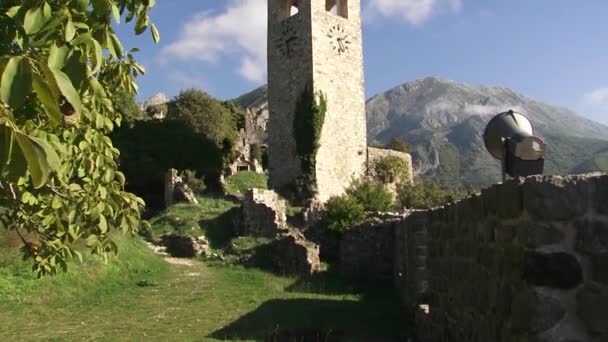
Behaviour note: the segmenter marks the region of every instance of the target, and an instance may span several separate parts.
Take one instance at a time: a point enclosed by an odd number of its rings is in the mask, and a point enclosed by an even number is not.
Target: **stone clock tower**
[[[280,191],[288,189],[302,173],[299,158],[296,152],[293,128],[293,123],[296,104],[307,85],[311,85],[315,92],[323,92],[327,100],[327,109],[320,139],[320,146],[315,159],[315,165],[318,199],[324,202],[331,196],[342,194],[352,179],[364,175],[366,159],[366,124],[364,90],[360,0],[268,0],[268,89],[269,121],[268,125],[269,139],[269,186]]]

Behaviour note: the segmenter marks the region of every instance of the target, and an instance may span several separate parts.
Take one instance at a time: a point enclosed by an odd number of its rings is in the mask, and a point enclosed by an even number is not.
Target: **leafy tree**
[[[384,212],[389,211],[393,203],[393,197],[383,184],[378,183],[371,179],[367,178],[354,180],[347,189],[346,193],[357,199],[364,207],[365,211],[375,211]]]
[[[458,200],[467,195],[465,192],[458,190],[444,190],[436,183],[420,183],[414,184],[404,183],[398,189],[398,201],[401,207],[412,209],[428,209],[441,206]]]
[[[350,195],[332,196],[325,204],[325,205],[321,220],[323,224],[328,230],[341,233],[358,224],[362,223],[365,219],[365,208],[356,198]]]
[[[389,149],[402,152],[408,153],[412,150],[411,149],[410,145],[398,137],[393,137],[387,145],[386,148]]]
[[[378,182],[387,184],[385,183],[403,182],[409,178],[409,164],[402,158],[395,156],[384,156],[373,161],[371,171],[373,178]]]
[[[80,254],[73,246],[83,239],[92,252],[103,256],[106,262],[118,249],[109,237],[113,230],[134,233],[140,228],[140,213],[145,203],[133,194],[124,191],[125,177],[117,168],[118,152],[107,135],[122,122],[122,114],[115,107],[113,91],[137,92],[135,77],[145,71],[133,58],[135,50],[125,51],[112,27],[112,21],[135,21],[135,34],[141,34],[149,27],[156,42],[159,38],[157,28],[150,21],[148,13],[155,0],[0,0],[0,160],[0,202],[4,208],[0,214],[0,227],[19,232],[29,255],[34,259],[33,270],[42,275],[65,270],[69,259]],[[27,241],[24,236],[36,236]]]
[[[169,107],[167,119],[182,121],[194,129],[194,131],[205,136],[208,139],[216,143],[217,146],[230,150],[234,145],[237,135],[237,119],[236,108],[229,103],[225,103],[213,98],[204,92],[196,89],[190,89],[181,92],[169,103]]]
[[[116,111],[122,116],[123,122],[128,123],[132,123],[136,121],[144,119],[144,116],[138,105],[134,94],[124,90],[122,91],[117,91],[113,93],[112,97],[113,104]]]

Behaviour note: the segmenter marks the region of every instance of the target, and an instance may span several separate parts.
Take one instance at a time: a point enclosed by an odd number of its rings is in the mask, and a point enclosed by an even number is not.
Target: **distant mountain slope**
[[[503,87],[474,86],[434,77],[429,77],[400,85],[366,101],[368,134],[368,143],[386,143],[393,137],[399,137],[411,144],[415,171],[418,177],[429,180],[435,180],[447,186],[485,186],[500,180],[500,164],[489,155],[485,149],[482,136],[484,128],[493,115],[511,109],[522,112],[530,118],[538,135],[544,138],[548,145],[547,157],[545,170],[547,174],[558,174],[577,173],[600,170],[608,172],[608,127],[582,117],[570,110],[545,104]],[[263,86],[234,100],[242,105],[258,107],[267,101],[267,88]]]

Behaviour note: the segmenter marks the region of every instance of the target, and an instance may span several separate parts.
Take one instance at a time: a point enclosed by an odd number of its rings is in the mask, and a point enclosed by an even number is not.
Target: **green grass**
[[[267,189],[267,175],[258,173],[247,171],[237,173],[226,180],[227,184],[227,191],[231,194],[239,196],[243,194],[248,189],[252,188]]]
[[[138,239],[118,238],[121,255],[108,266],[103,265],[93,258],[88,258],[85,264],[71,268],[70,273],[50,278],[37,279],[27,271],[29,264],[22,262],[13,248],[1,248],[2,264],[0,268],[0,341],[25,340],[63,341],[68,340],[137,341],[141,340],[164,341],[262,340],[272,335],[278,341],[285,340],[284,331],[294,332],[299,336],[333,333],[351,340],[401,340],[406,332],[397,301],[392,291],[380,290],[372,292],[357,289],[332,276],[309,278],[285,277],[239,266],[221,265],[215,266],[199,262],[189,266],[167,264],[153,254]]]
[[[161,234],[172,233],[183,236],[192,236],[197,237],[204,234],[209,240],[212,246],[216,248],[224,246],[233,236],[233,231],[230,227],[229,218],[225,216],[229,210],[238,206],[238,204],[226,198],[215,196],[198,196],[199,204],[177,204],[170,207],[149,221],[152,227],[150,233],[149,238],[155,242]]]
[[[215,250],[228,253],[223,261],[189,261],[188,265],[169,264],[150,251],[140,239],[121,236],[116,238],[120,254],[107,266],[91,255],[86,257],[84,263],[71,265],[69,273],[37,280],[30,271],[31,263],[20,259],[19,249],[20,243],[16,235],[0,231],[0,341],[27,340],[62,341],[66,340],[137,341],[204,341],[229,340],[269,340],[273,341],[326,340],[371,341],[404,341],[410,327],[403,318],[397,296],[389,287],[369,287],[355,286],[328,272],[314,277],[280,276],[251,266],[261,266],[273,256],[264,253],[268,238],[236,237],[229,221],[231,212],[238,204],[224,197],[202,196],[198,205],[175,204],[149,221],[153,225],[147,236],[154,240],[165,232],[191,236],[206,235]],[[247,267],[236,264],[244,260],[256,260]],[[295,215],[300,208],[293,208],[291,214]]]

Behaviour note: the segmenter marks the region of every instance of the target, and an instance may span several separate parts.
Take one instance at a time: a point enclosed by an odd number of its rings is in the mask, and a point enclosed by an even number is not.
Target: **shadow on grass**
[[[389,304],[365,300],[296,299],[295,299],[268,300],[251,312],[246,314],[227,326],[212,333],[209,337],[220,339],[244,339],[272,341],[407,341],[408,332],[407,325],[403,324],[399,308],[394,302]]]
[[[238,233],[236,229],[237,220],[240,213],[240,207],[234,207],[216,217],[209,219],[202,219],[199,221],[199,225],[203,230],[212,248],[217,249],[225,248],[229,243],[232,238],[236,237]]]
[[[346,279],[340,276],[331,266],[328,270],[314,274],[310,276],[301,276],[292,284],[285,289],[289,292],[323,294],[357,294],[365,296],[373,296],[378,293],[393,292],[392,283],[388,281],[372,281],[361,279]]]

